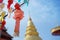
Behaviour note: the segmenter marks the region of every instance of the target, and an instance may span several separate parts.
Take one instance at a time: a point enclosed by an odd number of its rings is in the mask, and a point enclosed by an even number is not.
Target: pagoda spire
[[[32,21],[31,17],[29,16],[28,22],[25,35],[25,40],[42,40],[39,36],[39,35],[35,27],[35,26]]]

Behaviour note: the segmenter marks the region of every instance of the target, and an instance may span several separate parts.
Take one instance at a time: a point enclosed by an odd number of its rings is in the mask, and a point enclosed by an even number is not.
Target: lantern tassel
[[[14,36],[19,36],[19,30],[20,26],[19,28],[20,24],[20,20],[16,20],[16,22],[14,32]]]

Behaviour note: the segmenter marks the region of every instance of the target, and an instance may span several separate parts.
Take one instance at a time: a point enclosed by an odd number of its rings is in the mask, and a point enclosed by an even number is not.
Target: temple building
[[[58,26],[54,28],[51,30],[52,35],[56,36],[60,36],[60,26]]]
[[[5,26],[3,30],[0,30],[0,40],[12,40],[13,37],[6,32],[8,30],[5,28]]]
[[[39,38],[39,35],[32,21],[31,17],[29,17],[28,24],[26,30],[25,36],[25,40],[42,40],[40,36]]]

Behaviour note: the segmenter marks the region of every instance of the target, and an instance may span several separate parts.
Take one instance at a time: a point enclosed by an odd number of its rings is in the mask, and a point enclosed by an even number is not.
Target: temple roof
[[[58,26],[56,27],[51,30],[52,35],[60,35],[60,26]]]
[[[6,32],[8,30],[5,28],[2,30],[0,30],[1,38],[8,39],[14,38]]]

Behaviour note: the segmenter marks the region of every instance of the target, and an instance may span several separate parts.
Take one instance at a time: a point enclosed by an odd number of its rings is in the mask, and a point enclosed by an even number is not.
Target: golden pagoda
[[[28,24],[26,30],[25,36],[25,40],[42,40],[39,36],[39,35],[32,21],[31,17],[29,17]]]

